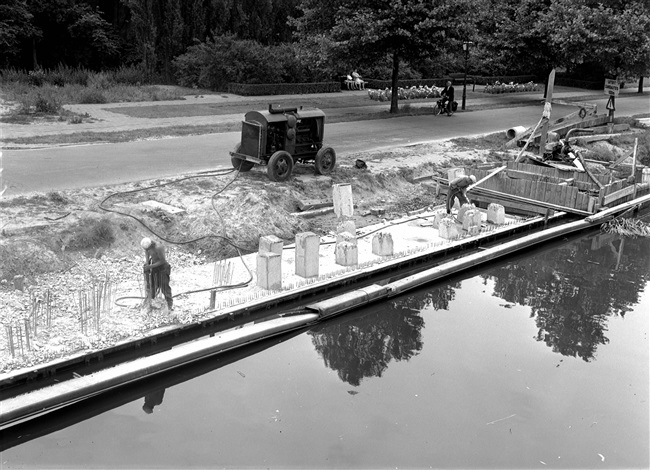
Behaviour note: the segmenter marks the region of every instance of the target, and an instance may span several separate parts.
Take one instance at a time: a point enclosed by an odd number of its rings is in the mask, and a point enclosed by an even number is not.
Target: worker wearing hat
[[[449,185],[449,190],[447,194],[446,209],[447,214],[450,214],[456,198],[458,199],[460,205],[469,203],[467,196],[468,187],[476,182],[476,177],[473,175],[468,176],[462,175],[452,180]]]
[[[140,241],[141,246],[145,251],[145,258],[144,271],[148,298],[152,299],[155,298],[159,290],[161,291],[164,296],[168,306],[169,310],[173,310],[173,302],[172,293],[170,285],[170,279],[171,267],[165,257],[165,250],[163,244],[158,244],[150,238],[146,237]]]

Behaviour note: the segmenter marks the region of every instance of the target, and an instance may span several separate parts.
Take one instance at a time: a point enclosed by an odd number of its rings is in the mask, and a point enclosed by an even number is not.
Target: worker
[[[467,196],[467,190],[470,185],[476,183],[476,177],[473,175],[467,176],[463,175],[452,180],[449,185],[449,190],[447,194],[446,209],[447,214],[451,214],[451,209],[454,204],[454,200],[456,197],[461,205],[469,203]]]
[[[161,291],[164,296],[168,306],[169,310],[173,310],[173,302],[172,293],[170,285],[170,279],[171,267],[165,257],[165,250],[163,244],[158,244],[150,238],[146,237],[141,240],[141,246],[145,251],[145,262],[143,270],[145,275],[147,294],[150,299],[155,298],[159,290]]]

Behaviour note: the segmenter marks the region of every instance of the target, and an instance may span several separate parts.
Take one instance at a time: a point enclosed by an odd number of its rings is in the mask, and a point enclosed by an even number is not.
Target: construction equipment
[[[233,167],[243,172],[249,171],[256,165],[266,165],[269,178],[273,181],[281,182],[290,179],[295,163],[313,163],[317,174],[326,175],[334,170],[336,163],[336,154],[333,148],[323,145],[325,114],[317,108],[306,109],[275,107],[271,103],[267,111],[249,111],[242,122],[241,141],[230,154]]]

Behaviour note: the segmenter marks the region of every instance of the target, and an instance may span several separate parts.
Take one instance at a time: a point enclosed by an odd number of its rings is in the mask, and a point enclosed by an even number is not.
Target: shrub
[[[67,240],[66,244],[69,248],[78,250],[91,249],[109,245],[115,241],[115,237],[111,223],[109,219],[105,218],[97,219],[82,220],[79,227],[66,236]]]
[[[112,78],[109,73],[99,72],[89,74],[88,78],[87,87],[91,88],[103,90],[110,88],[113,84]]]
[[[45,80],[45,74],[43,70],[41,69],[37,69],[29,72],[28,77],[28,83],[33,86],[39,87],[42,86]]]
[[[278,50],[277,47],[264,46],[255,41],[249,40],[238,40],[233,36],[218,36],[203,43],[196,44],[188,48],[187,52],[174,59],[173,64],[176,71],[176,77],[180,86],[206,88],[216,90],[226,90],[228,83],[277,83],[282,81],[281,68],[276,59],[283,56],[284,50]]]
[[[61,107],[60,105],[54,97],[45,97],[39,93],[36,98],[34,105],[35,112],[46,114],[57,114]]]
[[[79,97],[79,104],[103,104],[107,102],[107,100],[103,92],[96,88],[87,88],[89,89],[84,89],[81,93]]]
[[[139,85],[147,82],[147,74],[144,67],[137,65],[125,66],[123,65],[111,72],[112,77],[114,82],[120,84]]]

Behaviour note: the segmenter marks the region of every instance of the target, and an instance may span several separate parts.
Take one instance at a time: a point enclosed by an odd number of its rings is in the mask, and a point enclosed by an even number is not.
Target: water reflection
[[[163,389],[159,389],[149,393],[144,398],[144,403],[142,407],[143,411],[147,414],[152,414],[154,410],[154,407],[162,404],[165,391],[164,387]]]
[[[533,256],[518,257],[511,262],[487,271],[482,275],[486,284],[493,281],[493,295],[510,302],[530,307],[530,315],[539,330],[534,339],[543,342],[559,354],[580,358],[588,362],[594,359],[598,346],[607,344],[609,340],[606,335],[609,317],[623,316],[639,302],[639,297],[650,277],[650,240],[645,239],[625,244],[625,238],[614,234],[598,233],[542,251]],[[348,315],[340,319],[316,327],[309,333],[316,350],[323,359],[326,366],[337,372],[341,380],[357,387],[365,377],[381,377],[391,361],[409,360],[423,348],[421,332],[425,322],[420,313],[424,309],[447,310],[461,283],[435,287],[379,305],[375,311]]]
[[[350,315],[333,323],[326,323],[313,329],[310,334],[316,350],[324,360],[326,366],[336,371],[341,380],[355,386],[359,386],[364,377],[381,377],[391,361],[408,360],[419,352],[423,345],[421,331],[425,323],[420,314],[421,310],[427,307],[438,309],[446,309],[453,298],[456,286],[448,285],[438,289],[433,289],[425,294],[417,296],[406,296],[400,300],[386,302],[378,306],[372,312]]]
[[[623,237],[602,233],[546,251],[541,255],[524,259],[487,271],[482,277],[494,280],[494,295],[510,302],[531,306],[531,315],[539,329],[535,339],[545,342],[553,351],[566,356],[581,357],[585,362],[595,358],[596,348],[609,342],[606,334],[609,316],[623,316],[638,302],[639,296],[650,277],[650,268],[648,261],[650,254],[650,240],[641,240],[637,243],[626,243]]]

